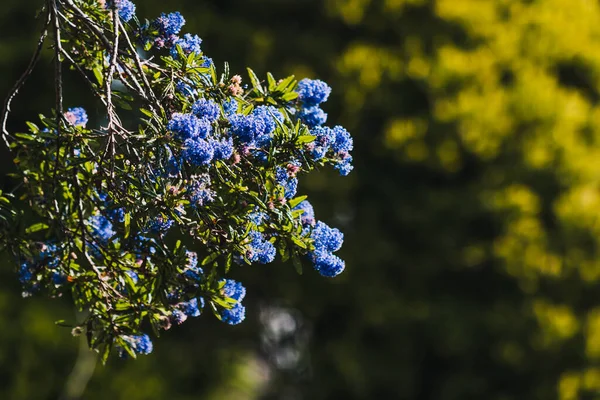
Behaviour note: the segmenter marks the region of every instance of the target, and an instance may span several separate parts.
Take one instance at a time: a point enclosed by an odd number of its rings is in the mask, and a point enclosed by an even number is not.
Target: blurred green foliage
[[[240,269],[234,274],[249,287],[248,321],[235,329],[221,329],[213,319],[204,317],[168,331],[157,343],[155,353],[135,361],[112,360],[106,367],[98,367],[88,386],[85,399],[296,399],[491,399],[595,399],[600,393],[600,105],[600,4],[589,0],[235,0],[172,1],[138,0],[138,15],[152,18],[164,11],[180,10],[188,20],[187,30],[204,37],[203,49],[219,65],[228,60],[235,72],[249,64],[261,77],[268,69],[277,76],[319,77],[335,89],[326,108],[330,120],[345,126],[355,135],[355,171],[344,181],[325,171],[303,183],[322,219],[340,227],[347,235],[341,256],[347,260],[347,272],[332,282],[309,272],[299,279],[290,268],[263,265],[260,272]],[[57,398],[77,356],[78,341],[52,322],[71,312],[65,302],[31,298],[21,300],[15,274],[6,267],[1,274],[0,399],[38,399]],[[6,0],[1,18],[0,92],[5,93],[24,67],[35,43],[33,1]],[[278,369],[261,344],[260,308],[272,303],[298,310],[307,336],[300,362],[292,369]],[[50,53],[15,105],[12,127],[19,130],[32,114],[51,107]],[[91,108],[75,79],[68,87],[71,103]],[[7,157],[1,157],[4,170],[11,169]]]

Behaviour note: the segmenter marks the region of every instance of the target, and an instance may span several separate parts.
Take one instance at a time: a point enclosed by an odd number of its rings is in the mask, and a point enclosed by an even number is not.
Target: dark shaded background
[[[248,321],[237,327],[224,326],[208,314],[172,329],[156,340],[154,354],[134,361],[111,359],[105,367],[97,366],[83,399],[408,399],[421,400],[600,399],[599,213],[600,205],[600,5],[592,0],[218,0],[176,1],[138,0],[138,16],[152,19],[161,12],[180,10],[187,18],[186,30],[201,35],[205,52],[218,66],[226,61],[243,75],[249,65],[260,75],[320,77],[334,88],[326,107],[330,124],[342,124],[355,135],[355,171],[346,179],[324,170],[301,181],[301,191],[308,193],[319,218],[343,230],[347,237],[340,255],[347,260],[347,271],[332,281],[310,271],[298,277],[291,266],[278,264],[235,269],[232,276],[248,286]],[[4,256],[0,295],[0,399],[58,399],[77,357],[79,341],[53,321],[76,317],[67,300],[23,299],[9,259]],[[40,26],[33,18],[41,0],[4,0],[0,14],[0,93],[6,93],[27,64]],[[53,100],[50,51],[14,105],[11,129],[18,131],[39,112],[48,112]],[[94,123],[102,123],[102,116],[76,78],[68,82],[66,106],[85,105]],[[10,157],[3,148],[0,164],[7,173],[11,167]]]

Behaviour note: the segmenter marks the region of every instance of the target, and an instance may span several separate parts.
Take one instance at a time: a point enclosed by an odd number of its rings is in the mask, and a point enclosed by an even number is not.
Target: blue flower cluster
[[[213,124],[217,120],[220,113],[220,108],[212,100],[200,99],[194,105],[192,109],[193,113],[174,113],[171,118],[168,124],[168,129],[174,133],[176,138],[184,142],[181,153],[182,159],[191,165],[196,167],[209,165],[212,161],[229,159],[233,155],[234,149],[232,138],[225,138],[214,135]]]
[[[119,13],[119,17],[126,23],[132,19],[135,14],[135,8],[136,10],[135,4],[128,0],[108,0],[105,4],[105,9],[111,9],[115,3]]]
[[[270,144],[272,137],[277,125],[277,121],[283,123],[283,116],[279,110],[272,106],[259,106],[254,109],[252,113],[248,115],[238,114],[231,115],[229,119],[230,127],[230,131],[234,137],[242,144],[250,148],[265,148]]]
[[[210,187],[211,182],[209,174],[203,174],[193,178],[191,183],[187,187],[188,198],[192,207],[201,207],[213,201],[214,195],[214,191]]]
[[[328,98],[331,92],[331,88],[324,82],[320,80],[303,79],[298,83],[297,92],[301,101],[308,106],[315,106],[327,101]]]
[[[307,125],[311,127],[319,126],[325,124],[327,120],[327,114],[320,107],[316,106],[312,106],[310,107],[306,107],[301,109],[298,115],[301,120]]]
[[[150,354],[153,350],[153,344],[150,338],[147,334],[143,334],[139,335],[133,335],[125,338],[130,344],[133,351],[137,354],[146,355]]]
[[[264,236],[261,232],[253,230],[249,234],[249,238],[250,240],[248,245],[247,258],[252,262],[257,262],[261,264],[266,264],[271,262],[275,259],[276,251],[275,246],[269,241],[265,240]]]
[[[212,131],[211,121],[206,118],[199,118],[192,114],[174,113],[171,118],[167,126],[169,130],[175,133],[177,138],[181,140],[184,140],[192,138],[198,138],[205,139]]]
[[[342,176],[348,175],[353,168],[352,164],[352,157],[349,152],[353,149],[353,140],[350,134],[342,126],[336,126],[333,128],[319,126],[312,129],[311,133],[316,137],[314,142],[309,147],[310,154],[315,161],[323,159],[329,153],[330,157],[335,161],[335,168],[339,171]]]
[[[163,13],[155,20],[155,24],[158,28],[161,35],[168,38],[179,33],[186,22],[184,17],[178,12],[175,12],[167,14]]]
[[[104,216],[100,214],[96,214],[88,219],[88,224],[91,228],[92,233],[92,237],[102,245],[106,245],[113,237],[116,233],[113,229],[113,224],[109,219]]]
[[[320,80],[303,79],[299,82],[296,90],[302,106],[300,110],[299,117],[304,123],[311,127],[323,125],[327,119],[327,115],[319,106],[321,103],[326,102],[331,92],[331,88],[324,82]]]
[[[178,306],[182,313],[187,317],[197,317],[201,315],[201,310],[204,306],[204,298],[192,298],[191,300],[184,302],[179,303]],[[181,321],[177,323],[184,322]]]
[[[241,304],[246,294],[246,289],[241,283],[227,279],[220,282],[225,284],[222,289],[223,295],[236,301],[231,308],[221,310],[221,320],[231,325],[236,325],[242,322],[245,318],[245,307]]]
[[[314,209],[312,205],[308,200],[305,200],[300,203],[293,209],[297,210],[301,210],[303,211],[300,216],[302,225],[306,227],[315,225],[315,216]]]
[[[80,127],[85,128],[88,122],[88,116],[84,108],[80,107],[76,107],[74,108],[69,108],[67,112],[64,113],[65,119],[72,125],[76,127]]]
[[[194,297],[181,302],[182,294],[181,287],[174,287],[167,297],[173,305],[170,314],[170,321],[178,325],[183,323],[190,317],[196,317],[200,316],[205,305],[205,301],[203,297]],[[197,253],[190,251],[186,251],[186,263],[180,277],[186,281],[185,288],[197,290],[204,278],[204,270],[198,266],[198,258]]]
[[[173,46],[171,49],[171,56],[174,58],[178,57],[177,46],[180,46],[183,51],[186,55],[192,53],[201,54],[201,47],[202,39],[197,36],[186,33],[183,38],[178,38],[173,42]]]
[[[284,194],[285,198],[290,199],[296,195],[298,183],[298,178],[293,174],[289,172],[289,168],[285,168],[277,165],[275,178],[278,185],[281,185],[284,189]]]
[[[199,118],[203,118],[210,122],[214,122],[218,120],[220,113],[220,108],[218,104],[212,100],[203,98],[201,98],[194,103],[192,107],[192,113]]]
[[[179,46],[185,55],[193,53],[200,55],[202,54],[201,47],[202,40],[199,36],[186,33],[182,37],[178,36],[186,22],[184,17],[178,12],[174,12],[167,14],[163,13],[151,23],[142,26],[139,33],[141,41],[147,44],[153,44],[157,49],[165,48],[170,49],[170,55],[176,59],[180,56],[177,49]],[[212,63],[211,58],[203,57],[203,67],[209,67]]]
[[[314,268],[322,275],[326,277],[334,277],[341,273],[345,268],[345,264],[343,260],[332,254],[341,248],[343,241],[343,235],[337,228],[332,228],[320,221],[316,223],[311,233],[311,238],[314,242],[314,251],[310,252],[309,256],[314,264]]]
[[[259,226],[263,224],[264,222],[268,220],[268,216],[266,213],[257,210],[249,214],[248,215],[248,220],[254,224],[254,225]]]
[[[38,282],[36,279],[41,269],[46,269],[50,271],[51,278],[54,285],[60,285],[64,283],[66,279],[65,274],[58,269],[62,257],[60,248],[55,243],[38,243],[39,253],[34,255],[32,259],[28,259],[22,262],[19,268],[19,279],[25,289],[24,296],[28,295],[37,290],[42,282]]]
[[[149,224],[148,229],[153,233],[163,234],[167,232],[173,225],[174,221],[163,214],[159,214],[150,221]]]

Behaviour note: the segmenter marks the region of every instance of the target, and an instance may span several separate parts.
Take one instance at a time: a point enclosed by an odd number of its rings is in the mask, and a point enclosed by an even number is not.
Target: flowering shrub
[[[151,21],[140,22],[135,15],[135,6],[130,0],[52,0],[45,6],[46,30],[52,30],[56,76],[56,105],[51,117],[41,116],[39,124],[28,123],[29,133],[10,134],[3,128],[3,137],[14,154],[20,186],[18,200],[9,208],[10,196],[0,197],[4,245],[16,256],[25,296],[40,292],[55,296],[70,293],[78,309],[87,311],[87,318],[72,331],[87,336],[90,347],[102,351],[104,361],[113,347],[133,357],[153,351],[148,329],[157,333],[209,309],[222,321],[233,326],[245,320],[244,285],[226,277],[232,267],[273,262],[277,255],[301,271],[303,260],[324,276],[333,277],[344,271],[344,262],[334,254],[342,246],[343,233],[315,219],[314,210],[304,195],[297,196],[298,178],[319,166],[331,165],[345,176],[352,170],[352,138],[344,128],[322,126],[328,117],[321,108],[332,89],[323,81],[306,79],[297,82],[293,76],[277,80],[269,73],[263,82],[249,69],[250,86],[244,85],[239,75],[230,76],[227,64],[220,76],[212,60],[202,53],[200,37],[182,31],[186,19],[177,12],[164,14]],[[106,113],[103,127],[89,127],[88,115],[82,107],[63,108],[62,69],[66,65],[78,72]],[[10,102],[24,81],[20,80],[8,100],[2,124],[5,128]],[[45,30],[33,60],[34,66],[47,34]],[[36,218],[26,224],[19,215]],[[135,127],[122,121],[137,121]]]

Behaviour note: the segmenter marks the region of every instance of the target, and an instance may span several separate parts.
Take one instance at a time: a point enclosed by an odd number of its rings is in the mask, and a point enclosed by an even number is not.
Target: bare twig
[[[8,138],[11,136],[7,129],[6,125],[11,109],[11,104],[13,100],[27,80],[33,71],[39,60],[44,43],[48,33],[48,29],[51,19],[48,7],[46,10],[46,20],[40,35],[36,49],[29,63],[27,68],[16,83],[8,96],[5,100],[2,113],[2,138],[7,146],[9,146]]]

